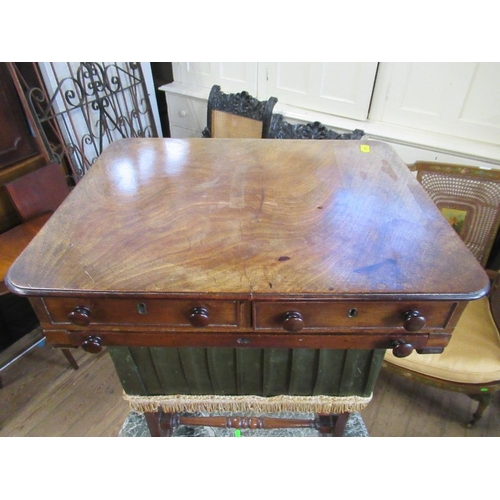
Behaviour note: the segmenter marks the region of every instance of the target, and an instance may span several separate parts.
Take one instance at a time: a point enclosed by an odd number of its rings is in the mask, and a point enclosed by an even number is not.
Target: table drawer
[[[98,299],[67,298],[63,299],[47,298],[44,302],[52,324],[73,324],[79,327],[91,327],[97,325],[118,324],[122,325],[129,324],[146,325],[212,327],[238,327],[240,315],[240,303],[236,301],[210,301],[166,299]]]
[[[358,301],[312,302],[254,302],[254,325],[256,330],[274,330],[288,332],[328,330],[330,332],[347,330],[351,331],[371,329],[399,329],[414,332],[421,330],[445,328],[456,306],[456,302],[395,302],[368,302]]]

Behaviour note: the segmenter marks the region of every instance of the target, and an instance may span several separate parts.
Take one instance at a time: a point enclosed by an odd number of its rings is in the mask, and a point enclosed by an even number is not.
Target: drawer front
[[[180,95],[167,94],[168,116],[171,125],[193,130],[203,130],[207,124],[207,101]]]
[[[307,302],[256,302],[253,309],[255,329],[288,332],[329,330],[329,332],[342,331],[351,331],[373,329],[398,329],[415,332],[420,330],[437,329],[445,328],[452,313],[456,306],[454,302],[429,303],[408,302],[404,303],[386,302],[354,302],[350,301],[322,302]]]
[[[170,137],[176,139],[195,138],[199,138],[203,135],[201,130],[193,130],[180,127],[171,125],[170,128]]]
[[[100,325],[127,325],[157,325],[177,327],[224,327],[235,328],[239,326],[240,306],[239,301],[198,301],[194,300],[160,299],[87,299],[74,298],[56,299],[46,298],[44,302],[52,324],[73,324],[79,327],[90,327]]]
[[[81,347],[88,352],[99,352],[102,346],[166,347],[189,348],[222,347],[243,349],[252,348],[282,348],[343,349],[392,349],[395,342],[403,340],[415,349],[423,349],[428,345],[432,334],[385,333],[369,332],[365,333],[329,334],[309,332],[294,334],[289,333],[285,335],[274,332],[265,333],[245,332],[234,333],[227,331],[194,330],[184,331],[180,335],[174,331],[156,331],[145,328],[138,332],[136,327],[133,331],[125,331],[125,328],[103,330],[96,326],[95,330],[84,329],[76,330],[54,330],[46,331],[47,341],[59,347]],[[445,347],[450,339],[442,337],[433,343],[433,347]],[[88,343],[92,344],[92,349],[88,349]]]

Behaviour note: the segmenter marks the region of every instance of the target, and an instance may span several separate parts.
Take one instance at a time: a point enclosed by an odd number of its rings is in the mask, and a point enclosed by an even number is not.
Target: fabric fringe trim
[[[208,395],[197,396],[189,395],[154,396],[145,396],[129,395],[124,392],[124,399],[129,403],[131,410],[141,413],[148,412],[155,412],[161,409],[166,413],[227,412],[303,412],[326,413],[358,412],[364,409],[372,399],[372,394],[368,397],[356,396],[293,396],[283,395],[272,397],[250,396],[230,396]]]

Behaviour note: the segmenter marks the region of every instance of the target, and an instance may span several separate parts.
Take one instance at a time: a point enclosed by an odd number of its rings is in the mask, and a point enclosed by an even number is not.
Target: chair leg
[[[473,427],[482,417],[485,411],[491,403],[491,393],[485,393],[483,394],[475,395],[470,397],[474,400],[479,402],[478,406],[471,420],[468,424],[468,428]]]
[[[79,366],[69,349],[61,349],[61,350],[63,354],[66,358],[75,371],[79,369]]]

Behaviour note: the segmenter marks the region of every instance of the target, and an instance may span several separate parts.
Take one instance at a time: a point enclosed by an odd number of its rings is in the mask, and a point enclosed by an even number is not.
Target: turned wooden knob
[[[426,322],[425,317],[421,315],[418,311],[409,311],[405,313],[404,318],[403,326],[407,331],[414,332],[421,330],[425,326]]]
[[[90,324],[91,316],[91,312],[89,308],[82,306],[77,306],[73,311],[68,314],[68,320],[73,324],[80,326],[87,326]]]
[[[189,320],[192,326],[197,327],[205,327],[209,325],[209,317],[207,309],[200,307],[193,308],[189,317]]]
[[[102,351],[102,341],[100,337],[96,336],[88,336],[84,341],[82,344],[82,349],[89,353],[96,354]]]
[[[392,351],[394,356],[399,358],[403,358],[408,356],[412,353],[414,348],[413,348],[412,344],[408,343],[407,343],[403,340],[399,340],[392,343],[393,349]]]
[[[304,326],[304,322],[301,313],[296,311],[289,311],[284,314],[282,326],[286,330],[292,332],[297,332],[301,330]]]

